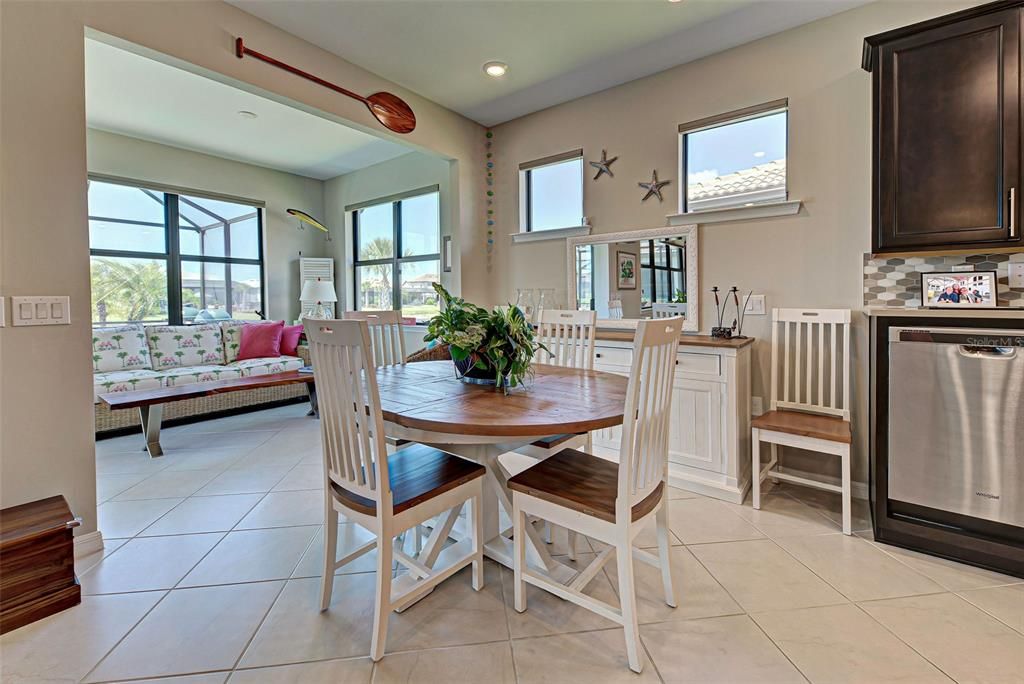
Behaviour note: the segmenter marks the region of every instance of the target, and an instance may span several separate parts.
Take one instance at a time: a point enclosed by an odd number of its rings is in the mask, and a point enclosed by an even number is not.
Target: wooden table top
[[[280,373],[244,377],[211,382],[194,383],[178,386],[153,389],[122,392],[112,392],[99,395],[99,399],[105,403],[113,410],[133,408],[231,392],[293,384],[314,382],[314,374],[289,371]]]
[[[520,437],[585,432],[622,424],[628,379],[614,374],[534,364],[534,378],[527,380],[526,386],[513,389],[507,396],[493,387],[463,383],[456,378],[452,361],[431,361],[378,369],[377,374],[384,420],[411,429],[452,434]]]

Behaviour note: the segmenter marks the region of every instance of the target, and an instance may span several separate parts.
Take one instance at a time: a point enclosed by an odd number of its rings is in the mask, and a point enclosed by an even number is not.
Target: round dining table
[[[510,476],[498,458],[550,435],[589,432],[622,424],[628,379],[615,374],[534,363],[531,374],[522,385],[505,393],[490,386],[461,382],[451,361],[430,361],[378,368],[376,373],[385,428],[388,437],[422,443],[477,462],[487,467],[483,507],[485,555],[511,569],[513,562],[512,544],[501,524],[499,506],[511,520],[513,499],[506,483]],[[561,583],[568,583],[577,571],[553,558],[532,526],[528,526],[528,562]],[[451,511],[436,524],[419,557],[432,567],[457,521],[459,510]]]

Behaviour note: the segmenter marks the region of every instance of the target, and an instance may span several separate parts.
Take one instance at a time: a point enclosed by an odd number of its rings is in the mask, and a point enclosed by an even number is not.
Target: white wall
[[[297,208],[319,218],[324,215],[323,182],[318,180],[89,128],[87,135],[88,171],[93,173],[193,190],[210,192],[266,202],[264,225],[264,252],[267,317],[290,322],[298,317],[300,310],[298,299],[301,286],[298,280],[298,256],[320,257],[333,256],[322,232],[309,228],[298,230],[298,221],[284,212],[288,208]]]
[[[616,157],[615,178],[585,179],[584,212],[598,233],[665,226],[666,215],[678,212],[678,124],[784,97],[789,97],[789,194],[805,203],[798,216],[700,226],[701,330],[710,330],[714,314],[708,291],[712,286],[748,288],[767,295],[767,307],[825,307],[862,308],[862,255],[870,249],[871,106],[870,75],[859,68],[863,37],[960,9],[971,2],[885,2],[874,3],[506,123],[494,129],[497,186],[499,283],[506,294],[520,287],[567,287],[563,241],[514,244],[506,236],[519,226],[518,163],[581,146],[587,160],[598,159],[603,148]],[[855,478],[867,479],[867,355],[866,322],[858,312],[855,318]],[[760,338],[756,346],[753,383],[754,394],[767,397],[769,362],[769,316],[746,318],[745,333]],[[673,183],[665,188],[665,202],[640,202],[644,192],[636,183],[650,179],[652,170]]]

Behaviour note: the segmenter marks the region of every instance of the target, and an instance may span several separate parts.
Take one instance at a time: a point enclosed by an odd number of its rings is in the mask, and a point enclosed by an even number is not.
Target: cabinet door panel
[[[673,387],[672,410],[669,445],[669,458],[671,462],[715,472],[722,472],[723,466],[721,432],[722,408],[722,385],[718,383],[684,379],[677,377]]]
[[[876,129],[878,136],[876,250],[942,246],[1016,239],[1011,233],[1010,190],[1019,193],[1020,153],[1019,72],[1019,10],[1013,9],[918,33],[881,47],[877,87]]]

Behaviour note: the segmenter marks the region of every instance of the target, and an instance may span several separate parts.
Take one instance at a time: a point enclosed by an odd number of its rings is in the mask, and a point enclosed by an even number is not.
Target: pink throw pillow
[[[271,357],[276,358],[281,355],[281,343],[284,326],[284,321],[278,321],[259,324],[242,325],[240,337],[240,345],[237,360]]]
[[[297,347],[304,330],[302,324],[290,326],[284,326],[280,347],[280,354],[286,356],[298,356]]]

